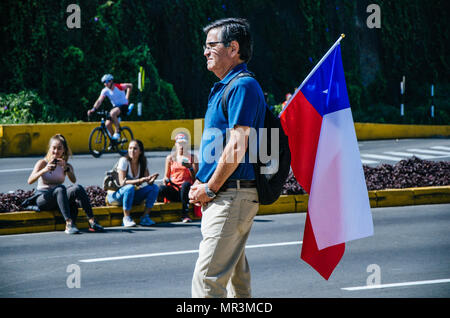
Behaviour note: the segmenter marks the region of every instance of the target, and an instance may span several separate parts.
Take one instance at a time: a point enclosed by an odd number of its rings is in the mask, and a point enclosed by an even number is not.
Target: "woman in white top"
[[[35,165],[33,170],[28,179],[28,183],[31,184],[38,180],[37,189],[33,199],[40,210],[52,210],[59,209],[63,216],[66,222],[66,227],[65,232],[68,234],[74,234],[79,232],[75,224],[78,213],[78,206],[76,200],[79,200],[88,218],[90,231],[103,231],[103,227],[98,224],[95,220],[89,198],[85,190],[81,185],[75,184],[66,188],[63,184],[67,175],[72,184],[76,182],[73,166],[67,162],[71,152],[64,135],[57,134],[50,138],[47,154],[45,158],[39,160]]]
[[[108,190],[107,203],[117,203],[123,206],[124,217],[123,218],[123,225],[126,227],[135,226],[136,224],[131,218],[130,213],[133,205],[139,204],[145,199],[145,210],[143,215],[140,220],[140,225],[149,226],[156,223],[150,219],[149,214],[158,196],[159,188],[154,182],[159,174],[150,175],[149,172],[145,155],[143,143],[139,140],[131,140],[128,149],[128,154],[120,159],[117,168],[121,188],[114,192]],[[147,185],[142,184],[147,183]]]

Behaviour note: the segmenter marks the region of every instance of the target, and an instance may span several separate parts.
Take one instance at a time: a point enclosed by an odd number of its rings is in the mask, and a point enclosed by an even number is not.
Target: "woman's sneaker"
[[[103,232],[104,230],[104,229],[101,225],[96,222],[92,223],[92,225],[89,221],[88,224],[89,222],[89,231],[94,232]]]
[[[145,217],[141,217],[140,221],[140,225],[146,226],[150,226],[155,224],[156,223],[152,220],[150,218],[148,215],[143,216]]]
[[[188,223],[192,222],[192,219],[188,217],[184,217],[182,220],[183,223]]]
[[[136,226],[136,224],[132,219],[130,216],[125,216],[123,219],[123,226],[126,227],[132,227]]]
[[[79,231],[77,227],[75,225],[71,224],[66,224],[66,226],[65,233],[68,234],[75,234],[79,233]]]

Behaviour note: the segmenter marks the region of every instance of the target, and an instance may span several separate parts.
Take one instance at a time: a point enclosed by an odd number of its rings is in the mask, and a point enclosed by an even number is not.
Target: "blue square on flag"
[[[327,114],[350,107],[349,99],[348,98],[344,73],[341,59],[340,44],[334,50],[324,61],[304,85],[301,91],[305,97],[322,117]]]

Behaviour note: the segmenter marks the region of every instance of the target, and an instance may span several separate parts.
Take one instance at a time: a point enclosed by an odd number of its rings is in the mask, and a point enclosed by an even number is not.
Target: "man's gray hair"
[[[240,47],[239,52],[241,60],[247,63],[249,62],[252,56],[253,45],[251,36],[250,31],[250,26],[249,22],[245,19],[239,18],[227,18],[223,19],[217,20],[202,28],[206,35],[211,29],[221,28],[221,35],[220,41],[224,42],[224,45],[227,46],[233,41],[237,41]]]

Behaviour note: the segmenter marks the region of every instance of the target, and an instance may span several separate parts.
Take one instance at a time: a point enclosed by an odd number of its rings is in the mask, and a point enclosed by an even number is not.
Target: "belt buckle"
[[[236,180],[236,189],[239,190],[240,190],[240,180]]]

